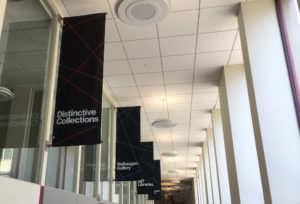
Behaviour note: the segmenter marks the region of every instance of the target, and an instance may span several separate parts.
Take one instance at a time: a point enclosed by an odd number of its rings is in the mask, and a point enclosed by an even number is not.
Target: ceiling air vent
[[[165,151],[167,152],[163,152],[161,155],[165,157],[175,157],[179,155],[176,151]]]
[[[171,10],[172,5],[171,0],[118,0],[115,5],[115,12],[119,19],[123,21],[124,23],[135,26],[142,26],[140,27],[153,25],[161,21],[167,17]]]
[[[152,125],[153,126],[157,128],[164,129],[175,127],[177,124],[178,123],[174,120],[166,118],[160,118],[162,119],[158,119],[153,122]]]
[[[179,170],[169,170],[166,172],[171,173],[179,173]]]

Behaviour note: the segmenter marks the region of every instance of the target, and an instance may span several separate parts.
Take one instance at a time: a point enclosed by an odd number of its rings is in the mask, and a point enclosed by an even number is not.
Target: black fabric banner
[[[141,168],[141,178],[137,183],[137,194],[149,194],[153,192],[154,190],[155,181],[154,178],[154,168],[153,164],[154,160],[153,151],[153,142],[142,142],[140,146],[141,150],[140,156],[141,156],[140,166]]]
[[[116,165],[115,169],[116,181],[135,181],[140,180],[141,176],[140,159],[141,158],[140,153],[141,149],[140,148],[140,107],[126,107],[122,108],[117,108],[117,128],[116,151]]]
[[[154,191],[151,192],[153,193],[148,194],[148,200],[160,200],[162,199],[161,194],[161,169],[160,160],[154,160],[153,164],[154,168],[154,178],[155,180]]]
[[[60,58],[56,97],[55,118],[54,125],[52,147],[101,144],[101,121],[102,99],[103,73],[104,40],[105,34],[105,23],[106,15],[103,13],[83,16],[64,18],[64,24],[62,36]]]

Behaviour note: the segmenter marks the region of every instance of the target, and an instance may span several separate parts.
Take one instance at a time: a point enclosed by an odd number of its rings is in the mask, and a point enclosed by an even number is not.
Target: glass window
[[[35,183],[39,182],[39,172],[41,156],[41,150],[43,135],[43,130],[47,97],[49,63],[52,27],[52,18],[43,6],[39,0],[29,0],[25,1],[7,1],[3,26],[0,42],[0,160],[0,175],[14,178]]]

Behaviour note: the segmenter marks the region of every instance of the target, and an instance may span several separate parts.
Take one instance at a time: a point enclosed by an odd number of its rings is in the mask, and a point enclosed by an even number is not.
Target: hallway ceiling
[[[202,149],[201,146],[206,137],[205,131],[211,123],[211,110],[216,106],[218,98],[218,83],[223,65],[242,64],[243,60],[238,29],[237,14],[240,0],[172,0],[173,5],[171,14],[163,21],[157,25],[148,27],[133,27],[125,24],[117,19],[113,11],[115,0],[56,0],[65,16],[75,16],[103,12],[107,12],[105,55],[104,70],[105,84],[117,106],[142,106],[142,141],[154,141],[155,159],[162,159],[162,180],[191,180],[194,176]],[[163,108],[163,103],[160,99],[166,99],[166,108],[168,116],[178,122],[177,126],[171,129],[163,130],[152,128],[151,123],[160,116]],[[161,153],[171,149],[177,151],[180,155],[174,159],[161,157]],[[175,174],[168,174],[167,170],[177,169],[181,172]]]

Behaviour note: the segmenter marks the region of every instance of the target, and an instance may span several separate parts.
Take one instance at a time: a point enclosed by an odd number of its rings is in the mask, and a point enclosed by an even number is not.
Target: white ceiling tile
[[[159,110],[159,111],[155,113],[148,113],[147,111],[147,115],[150,121],[151,122],[152,122],[157,119],[160,118],[161,114],[161,112],[162,108],[160,109]]]
[[[150,105],[145,105],[144,107],[146,112],[149,113],[161,113],[163,109],[163,106],[161,105],[152,105],[148,106]]]
[[[215,106],[216,102],[203,102],[201,103],[193,103],[192,106],[192,110],[212,110]]]
[[[188,135],[189,134],[189,130],[187,129],[183,129],[185,130],[181,129],[181,130],[171,129],[172,133],[173,136],[174,134],[177,135]]]
[[[202,0],[200,6],[201,8],[210,7],[224,6],[225,5],[237,4],[246,0]]]
[[[198,82],[213,81],[219,81],[223,68],[210,68],[206,69],[199,69],[195,71],[194,82]]]
[[[168,104],[183,103],[190,103],[192,99],[192,94],[184,94],[182,95],[169,95],[167,96],[167,100]]]
[[[40,68],[38,69],[27,69],[26,71],[38,82],[44,82],[45,78],[45,68]]]
[[[142,102],[140,98],[141,97],[130,97],[128,98],[118,98],[118,101],[121,107],[134,106],[142,106]]]
[[[196,57],[196,69],[207,68],[219,68],[224,66],[228,64],[229,59],[231,52],[232,51],[225,51],[221,52],[214,52],[197,54]]]
[[[107,14],[106,18],[113,18],[112,14],[107,1],[89,0],[82,1],[76,0],[64,0],[63,2],[72,16],[89,15],[87,14],[102,13],[107,12]]]
[[[156,25],[144,27],[133,26],[126,24],[120,20],[118,19],[116,19],[116,23],[122,40],[124,41],[133,40],[146,39],[153,38],[157,38],[157,32]]]
[[[183,125],[190,124],[190,118],[182,118],[180,119],[176,119],[177,124],[179,125]]]
[[[5,87],[10,89],[19,88],[43,88],[43,85],[40,83],[25,83],[23,84],[24,83],[20,84],[6,85]]]
[[[146,86],[138,87],[139,91],[141,96],[164,96],[165,94],[165,89],[164,85],[156,85],[154,86]]]
[[[179,111],[177,112],[186,111],[190,111],[191,107],[191,103],[186,103],[184,104],[168,104],[168,108],[169,112],[175,112]]]
[[[165,84],[174,84],[185,83],[189,83],[193,82],[193,77],[194,71],[192,70],[186,70],[188,71],[184,71],[168,72],[164,72],[165,80]]]
[[[104,74],[105,76],[112,75],[117,75],[130,74],[132,73],[128,62],[127,60],[119,60],[117,61],[106,61],[104,64]]]
[[[200,13],[199,28],[198,33],[203,33],[220,31],[229,30],[234,30],[238,29],[237,15],[239,7],[238,3],[237,5],[232,5],[220,7],[209,8],[201,9]]]
[[[134,75],[136,82],[138,86],[142,86],[155,85],[164,84],[163,75],[162,73],[149,73],[145,74],[136,74]]]
[[[119,60],[126,59],[126,56],[121,42],[117,42],[113,43],[105,43],[105,48],[104,57],[105,61],[110,60]]]
[[[194,93],[211,92],[218,92],[218,87],[219,81],[211,81],[207,82],[202,82],[194,83],[194,87],[193,91]]]
[[[158,39],[150,39],[146,40],[130,41],[124,42],[124,46],[128,57],[130,59],[139,58],[152,57],[156,57],[160,56],[159,50]]]
[[[33,77],[24,70],[13,70],[11,71],[3,71],[3,78],[11,84],[13,84],[30,83],[37,82]]]
[[[146,73],[157,72],[161,72],[162,70],[161,63],[161,59],[159,58],[146,58],[142,59],[137,59],[131,60],[129,61],[132,69],[133,74],[134,73]]]
[[[209,124],[211,121],[211,117],[204,117],[202,118],[191,118],[191,123],[196,124],[204,124],[209,125]]]
[[[242,64],[244,63],[243,59],[243,55],[242,50],[233,50],[231,54],[230,60],[228,65]]]
[[[13,70],[22,69],[22,67],[11,57],[7,54],[0,54],[0,58],[1,62],[2,62],[6,63],[4,64],[4,68],[2,69],[7,70]]]
[[[185,10],[198,9],[199,7],[199,0],[190,0],[186,1],[178,0],[172,0],[172,11],[180,11]]]
[[[120,75],[118,76],[107,76],[104,78],[108,81],[107,82],[111,88],[118,87],[123,87],[136,86],[134,79],[132,75]]]
[[[160,40],[161,48],[161,52],[162,56],[180,55],[187,54],[191,54],[195,53],[196,37],[196,35],[189,35],[185,36],[171,37],[165,38],[161,38]]]
[[[193,97],[193,103],[202,102],[214,102],[216,103],[218,96],[218,92],[214,92],[210,93],[202,93],[194,94]]]
[[[242,49],[241,45],[241,41],[239,31],[238,34],[237,34],[234,46],[234,48],[232,49],[237,50],[241,50]]]
[[[113,42],[120,41],[120,39],[117,28],[116,29],[116,25],[113,19],[107,19],[106,22],[105,39],[106,44],[108,42]]]
[[[186,55],[174,56],[164,57],[162,58],[163,64],[163,70],[166,71],[174,71],[187,70],[194,69],[194,63],[195,55],[193,54],[191,55]]]
[[[5,14],[4,19],[2,30],[2,32],[5,31],[15,30],[19,30],[21,29],[18,25],[18,24],[13,21],[9,16],[10,15]]]
[[[6,52],[10,53],[11,52],[18,52],[31,51],[38,50],[37,46],[33,43],[31,39],[27,36],[25,32],[20,30],[21,31],[14,31],[6,32],[2,32],[1,36],[0,47],[0,48]]]
[[[224,51],[232,50],[235,38],[236,38],[237,31],[225,31],[221,32],[209,33],[202,34],[198,34],[197,52],[200,53],[205,52]]]
[[[174,119],[181,118],[190,118],[190,112],[188,111],[178,111],[180,112],[173,111],[169,111],[169,114],[170,118]]]
[[[158,24],[159,37],[176,36],[181,35],[185,35],[196,34],[197,32],[198,12],[198,10],[191,10],[187,11],[175,12],[169,14],[164,20],[159,23]]]
[[[32,41],[40,50],[44,50],[49,48],[49,43],[50,31],[50,27],[46,28],[42,28],[32,29],[25,30],[25,31],[27,35]]]
[[[162,99],[165,99],[166,98],[165,95],[161,95],[163,96],[156,96],[146,97],[142,97],[142,98],[144,105],[154,105],[161,104],[161,107],[160,112],[163,108],[163,103]],[[165,109],[166,107],[166,102],[165,104]]]
[[[191,83],[187,83],[185,84],[178,84],[166,85],[166,91],[167,95],[178,94],[187,94],[192,93],[193,88],[193,84]]]
[[[125,88],[121,87],[123,88],[111,88],[112,92],[114,93],[115,97],[119,98],[120,97],[132,97],[139,96],[139,93],[137,87],[123,87]]]
[[[207,110],[196,110],[198,111],[193,111],[191,112],[191,116],[192,118],[207,117],[211,117],[211,111]]]
[[[10,54],[11,57],[20,65],[25,69],[32,68],[38,68],[45,67],[46,65],[46,57],[39,51],[35,51],[31,52],[23,52]]]

